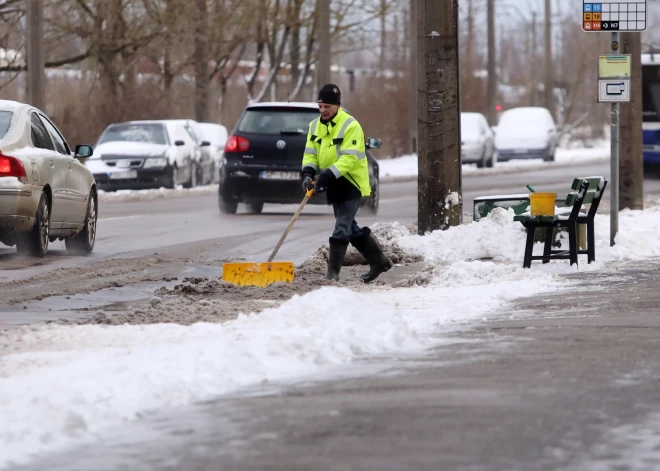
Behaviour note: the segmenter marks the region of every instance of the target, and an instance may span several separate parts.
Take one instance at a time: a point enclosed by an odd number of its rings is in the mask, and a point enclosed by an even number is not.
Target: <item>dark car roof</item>
[[[318,111],[318,104],[313,102],[263,102],[259,103],[255,103],[247,106],[246,109],[272,108],[273,107],[281,108],[302,109],[308,109]]]

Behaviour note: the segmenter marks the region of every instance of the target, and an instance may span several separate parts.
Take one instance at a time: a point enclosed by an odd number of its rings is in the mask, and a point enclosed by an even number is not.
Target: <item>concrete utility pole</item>
[[[325,84],[332,82],[331,75],[331,56],[330,21],[330,0],[319,0],[318,4],[319,12],[319,69],[317,77],[319,88]]]
[[[488,25],[487,40],[488,46],[487,67],[488,71],[487,94],[487,117],[490,125],[493,126],[497,125],[496,103],[497,99],[497,83],[496,60],[495,25],[495,9],[494,0],[487,0],[487,21]]]
[[[207,0],[196,0],[195,36],[194,37],[195,73],[195,119],[200,122],[209,122],[209,87],[210,81],[208,63],[208,42],[207,33],[208,29],[207,24]]]
[[[28,103],[33,106],[45,112],[45,60],[43,42],[43,26],[44,22],[43,5],[43,0],[27,0],[27,59],[28,79],[27,83]]]
[[[462,208],[459,65],[458,28],[458,0],[417,0],[417,62],[418,84],[418,229],[420,234],[461,224]]]
[[[418,79],[417,68],[417,0],[410,0],[410,68],[410,111],[409,115],[410,121],[409,125],[410,133],[411,153],[415,153],[418,151],[417,140],[418,129],[417,100],[418,89],[417,84]]]
[[[555,118],[554,95],[553,65],[552,42],[551,0],[545,0],[545,83],[544,88],[545,100],[545,106]]]
[[[621,34],[621,43],[620,54],[632,54],[631,102],[620,104],[620,149],[619,172],[620,181],[619,208],[643,209],[643,184],[644,180],[643,167],[642,128],[642,94],[641,37],[640,33],[625,33]]]

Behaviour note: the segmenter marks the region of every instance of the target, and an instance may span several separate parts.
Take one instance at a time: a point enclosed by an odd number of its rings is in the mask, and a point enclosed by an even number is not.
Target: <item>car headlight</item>
[[[143,168],[163,168],[167,166],[169,161],[165,158],[160,157],[162,158],[148,158],[144,163]]]

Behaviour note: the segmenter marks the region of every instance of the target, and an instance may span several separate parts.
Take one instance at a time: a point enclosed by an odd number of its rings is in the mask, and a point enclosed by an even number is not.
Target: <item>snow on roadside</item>
[[[463,164],[462,169],[463,175],[480,173],[491,175],[505,173],[526,168],[541,168],[557,164],[576,164],[609,159],[610,151],[609,145],[599,142],[597,147],[591,148],[558,148],[555,157],[555,163],[544,162],[540,159],[526,160],[516,160],[496,163],[494,168],[478,169],[475,164]],[[413,154],[395,158],[379,160],[380,177],[384,179],[389,178],[412,178],[417,176],[418,170],[417,155]]]
[[[118,202],[141,201],[149,201],[159,199],[166,199],[177,198],[185,196],[210,195],[217,194],[218,190],[217,185],[210,185],[200,186],[188,189],[184,189],[181,185],[174,189],[168,189],[164,188],[156,189],[134,190],[118,190],[113,192],[109,192],[101,190],[98,193],[100,202]]]
[[[37,326],[0,333],[0,463],[0,467],[28,461],[35,453],[44,454],[94,440],[106,429],[139,418],[151,411],[186,405],[247,386],[323,372],[369,355],[421,350],[432,346],[451,330],[478,319],[485,319],[507,301],[562,287],[562,281],[554,274],[576,271],[563,261],[544,265],[536,262],[529,271],[520,267],[525,240],[521,224],[512,222],[512,211],[497,209],[487,219],[423,236],[413,235],[402,225],[391,225],[398,247],[423,256],[432,268],[424,286],[376,288],[371,292],[357,292],[341,287],[327,287],[293,298],[279,306],[223,324],[200,323],[189,326],[163,324],[136,326]],[[660,222],[660,207],[642,211],[622,211],[620,221],[621,234],[615,247],[609,248],[609,224],[599,216],[597,223],[597,263],[580,263],[580,270],[604,268],[608,262],[660,255],[660,241],[657,235]]]

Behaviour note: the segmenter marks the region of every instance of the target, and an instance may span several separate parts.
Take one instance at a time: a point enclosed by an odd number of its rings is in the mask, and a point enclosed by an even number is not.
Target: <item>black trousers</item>
[[[355,220],[355,217],[359,207],[360,199],[351,199],[332,204],[335,217],[335,228],[332,235],[332,238],[339,242],[346,243],[350,242],[351,240],[364,234],[364,231],[360,228]]]

